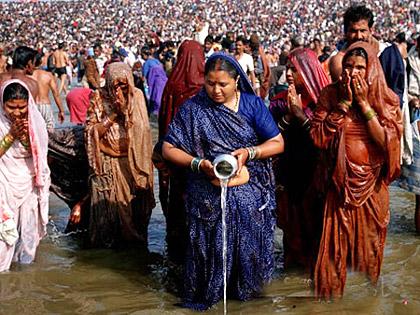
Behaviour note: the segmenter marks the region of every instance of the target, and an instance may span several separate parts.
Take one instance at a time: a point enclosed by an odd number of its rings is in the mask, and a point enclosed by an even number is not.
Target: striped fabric
[[[50,130],[54,129],[55,123],[54,118],[51,107],[51,104],[37,104],[37,106],[40,112],[46,123],[47,129]]]

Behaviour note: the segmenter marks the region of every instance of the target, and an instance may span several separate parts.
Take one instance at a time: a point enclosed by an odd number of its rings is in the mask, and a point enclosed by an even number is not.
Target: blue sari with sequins
[[[227,263],[228,297],[241,300],[246,300],[259,295],[264,284],[270,280],[274,269],[273,249],[275,220],[275,206],[274,183],[270,160],[256,160],[247,162],[250,178],[249,183],[227,189],[226,213],[227,235]],[[185,289],[183,300],[185,307],[201,310],[207,309],[223,298],[222,228],[221,213],[221,188],[212,185],[206,175],[201,173],[197,174],[188,170],[185,200],[188,228],[188,245],[186,258],[184,283]],[[214,103],[203,90],[182,106],[170,126],[165,141],[193,156],[197,156],[212,161],[218,155],[228,153],[240,148],[258,145],[265,141],[258,134],[249,117],[234,112],[222,104]],[[242,92],[239,107],[256,106],[263,101],[255,96]],[[273,135],[280,133],[271,116],[269,129],[278,131]]]

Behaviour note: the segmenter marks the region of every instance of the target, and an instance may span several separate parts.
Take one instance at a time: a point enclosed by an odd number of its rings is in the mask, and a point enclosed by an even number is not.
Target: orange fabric
[[[328,161],[323,171],[329,174],[332,181],[328,187],[327,196],[324,208],[324,227],[314,276],[315,294],[319,298],[339,297],[343,295],[347,268],[366,273],[374,285],[377,281],[381,266],[387,225],[389,220],[388,184],[399,175],[400,140],[402,129],[402,123],[398,97],[387,86],[382,69],[374,49],[368,43],[358,42],[350,46],[347,51],[359,47],[364,49],[368,54],[366,79],[369,84],[368,101],[372,108],[376,111],[379,122],[385,132],[386,144],[384,148],[379,147],[374,141],[368,129],[366,121],[355,104],[348,110],[339,105],[338,82],[329,86],[322,91],[312,122],[310,134],[316,146],[323,149]]]

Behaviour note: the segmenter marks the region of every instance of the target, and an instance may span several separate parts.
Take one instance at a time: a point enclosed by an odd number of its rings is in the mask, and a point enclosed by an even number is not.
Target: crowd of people
[[[266,283],[271,280],[275,264],[273,248],[275,225],[282,229],[285,268],[299,268],[311,279],[315,298],[328,300],[343,297],[348,269],[364,272],[372,284],[376,286],[382,264],[389,213],[388,185],[402,174],[401,186],[416,194],[415,226],[420,233],[420,200],[419,173],[420,43],[418,13],[411,0],[394,9],[391,1],[369,1],[377,15],[376,24],[372,10],[363,5],[346,8],[344,2],[322,4],[318,1],[278,2],[181,2],[171,1],[130,3],[126,1],[101,2],[98,6],[80,2],[16,3],[3,4],[7,14],[18,11],[17,29],[3,38],[6,43],[16,46],[7,69],[0,74],[0,165],[0,271],[9,269],[12,261],[27,263],[34,261],[36,248],[45,231],[48,206],[46,200],[50,186],[71,208],[68,229],[83,229],[86,247],[112,248],[137,247],[147,250],[147,228],[155,200],[153,193],[153,163],[159,172],[159,199],[166,219],[168,258],[184,266],[182,306],[204,311],[222,299],[225,266],[229,298],[245,300],[258,296]],[[236,159],[237,170],[227,184],[226,222],[221,221],[221,186],[212,162],[221,154],[229,154]],[[65,95],[74,127],[55,131],[49,97],[50,91],[57,101],[59,123],[64,119],[60,95]],[[158,116],[159,138],[153,148],[149,120],[151,116]],[[79,86],[67,92],[66,80],[72,80],[72,66],[76,69]],[[278,62],[273,62],[270,48],[282,46]],[[46,54],[43,46],[59,41],[54,53]],[[53,35],[43,23],[60,22]],[[319,44],[335,47],[335,54],[327,54]],[[223,227],[226,223],[227,248],[222,243]],[[382,40],[375,37],[374,27],[381,30]],[[89,169],[89,177],[73,170]],[[192,13],[198,17],[189,28]],[[279,66],[284,78],[275,76]],[[335,20],[343,16],[343,26]],[[286,17],[274,12],[289,12]],[[50,157],[46,155],[48,140]]]
[[[246,34],[257,33],[265,48],[274,48],[278,50],[294,36],[301,35],[307,42],[317,38],[329,44],[337,43],[341,36],[342,28],[336,21],[340,19],[349,3],[345,1],[327,1],[311,0],[289,1],[243,1],[239,0],[229,1],[189,1],[173,0],[151,1],[108,0],[104,1],[42,1],[0,2],[0,15],[3,27],[0,33],[0,42],[13,47],[23,44],[35,47],[52,47],[61,41],[86,49],[99,41],[110,46],[118,40],[135,53],[156,34],[164,41],[170,40],[179,43],[188,38],[192,38],[197,30],[207,28],[214,37],[222,38],[227,31]],[[391,40],[398,32],[406,32],[409,36],[417,31],[420,17],[414,0],[390,0],[386,1],[371,0],[363,2],[372,8],[376,15],[376,34],[384,40]]]

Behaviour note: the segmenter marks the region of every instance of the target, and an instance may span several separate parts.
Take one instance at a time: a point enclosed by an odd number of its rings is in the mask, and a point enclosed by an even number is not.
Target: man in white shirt
[[[241,66],[244,71],[249,77],[251,82],[254,89],[256,88],[256,79],[254,69],[254,61],[251,55],[248,54],[244,52],[244,48],[248,41],[242,36],[238,36],[235,43],[236,47],[235,57],[238,62]]]

